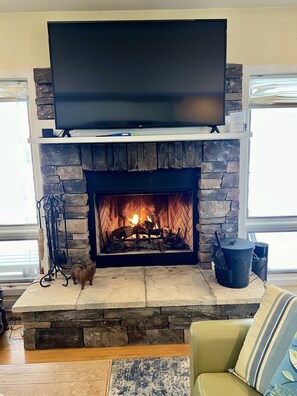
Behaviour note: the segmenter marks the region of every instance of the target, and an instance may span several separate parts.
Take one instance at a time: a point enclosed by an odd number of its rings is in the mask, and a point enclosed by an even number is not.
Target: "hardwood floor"
[[[102,360],[126,358],[149,357],[176,356],[189,356],[189,344],[184,344],[151,345],[143,346],[128,346],[120,347],[98,348],[75,348],[59,349],[43,350],[25,351],[23,345],[23,340],[21,334],[22,326],[15,326],[15,329],[6,331],[0,338],[0,364],[10,364],[37,363],[86,361],[93,360]]]
[[[40,363],[13,365],[1,365],[0,374],[0,395],[11,396],[31,396],[35,394],[39,396],[63,396],[67,395],[76,396],[87,396],[91,395],[104,396],[109,395],[109,387],[111,368],[111,360],[96,360],[89,361],[50,363]]]

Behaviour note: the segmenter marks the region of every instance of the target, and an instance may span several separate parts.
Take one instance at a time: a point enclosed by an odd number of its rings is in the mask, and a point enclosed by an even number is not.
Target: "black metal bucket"
[[[225,287],[234,288],[243,288],[248,286],[250,279],[250,274],[255,244],[247,240],[238,238],[236,239],[232,239],[226,238],[219,241],[217,237],[217,242],[214,243],[214,254],[215,272],[218,283]],[[223,253],[223,260],[221,254],[221,253]]]

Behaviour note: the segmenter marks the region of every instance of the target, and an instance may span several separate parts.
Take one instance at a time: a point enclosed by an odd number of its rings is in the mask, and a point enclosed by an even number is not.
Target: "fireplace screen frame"
[[[97,267],[109,267],[155,265],[169,265],[198,264],[198,230],[196,233],[196,226],[198,223],[198,184],[200,176],[200,168],[188,168],[186,169],[160,169],[153,171],[132,172],[124,171],[86,171],[87,189],[89,200],[89,225],[90,257],[97,262]],[[144,253],[131,252],[111,254],[103,254],[98,252],[97,215],[97,202],[98,196],[106,195],[151,194],[163,194],[184,193],[192,193],[192,227],[193,231],[192,244],[192,249],[172,252],[148,253]]]

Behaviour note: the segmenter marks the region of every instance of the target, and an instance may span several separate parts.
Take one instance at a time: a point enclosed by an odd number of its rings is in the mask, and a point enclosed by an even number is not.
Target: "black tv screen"
[[[161,21],[107,21],[85,22],[48,22],[50,57],[54,95],[56,129],[80,129],[137,128],[200,126],[224,125],[225,110],[226,32],[227,25],[226,20],[163,20]]]

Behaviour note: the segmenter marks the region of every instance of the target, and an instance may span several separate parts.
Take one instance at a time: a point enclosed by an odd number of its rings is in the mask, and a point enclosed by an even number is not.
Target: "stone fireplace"
[[[262,282],[254,277],[245,291],[228,289],[216,283],[214,271],[208,270],[211,266],[215,230],[223,237],[236,238],[238,233],[240,140],[244,133],[202,135],[185,141],[127,142],[126,138],[116,143],[105,142],[94,139],[78,141],[74,138],[39,138],[34,141],[40,145],[44,195],[62,194],[66,204],[66,215],[69,264],[81,263],[91,258],[96,259],[98,267],[124,266],[121,268],[102,268],[96,272],[93,285],[82,290],[71,282],[67,288],[62,287],[63,279],[58,278],[47,288],[42,288],[34,282],[13,307],[14,312],[21,313],[24,325],[24,349],[84,347],[180,343],[189,342],[189,326],[194,320],[223,319],[254,316],[263,292]],[[43,120],[54,118],[50,69],[34,69],[38,119]],[[227,66],[226,95],[226,111],[242,109],[241,86],[242,66],[233,64]]]
[[[223,237],[236,237],[238,228],[239,192],[239,140],[217,140],[212,141],[161,143],[102,144],[41,144],[42,169],[45,195],[62,193],[66,203],[66,210],[69,256],[72,264],[85,261],[90,257],[97,259],[97,266],[145,265],[194,264],[199,263],[202,268],[210,268],[212,256],[212,246],[215,230]],[[124,233],[131,233],[133,213],[143,220],[139,224],[138,241],[136,230],[131,236]],[[111,249],[120,244],[123,250],[131,249],[128,253],[114,252],[108,253],[107,249]],[[170,240],[179,245],[177,249],[166,247]],[[162,229],[162,234],[152,228],[156,226]],[[143,230],[146,221],[151,229]],[[142,245],[141,250],[134,247],[137,243]],[[152,245],[152,251],[147,251],[148,244]],[[167,241],[164,232],[171,234]],[[179,240],[174,242],[172,238],[177,236]],[[157,216],[152,222],[151,216]]]
[[[53,137],[53,143],[40,144],[44,195],[62,193],[66,203],[67,232],[70,264],[80,263],[91,258],[96,259],[98,266],[144,265],[197,264],[206,269],[211,267],[214,234],[217,230],[221,237],[237,238],[239,203],[239,173],[240,136],[236,139],[215,139],[209,140],[137,143],[73,143],[67,137],[64,143],[56,144]],[[50,119],[54,117],[50,69],[35,69],[36,97],[38,119]],[[228,64],[227,69],[226,92],[226,111],[242,109],[241,92],[242,65]],[[139,223],[133,225],[130,220],[133,215],[139,215]],[[149,180],[154,180],[153,185],[149,185]],[[116,244],[121,251],[117,253]],[[131,186],[127,190],[127,183]],[[142,202],[141,209],[138,202]],[[166,181],[169,185],[164,187]]]

